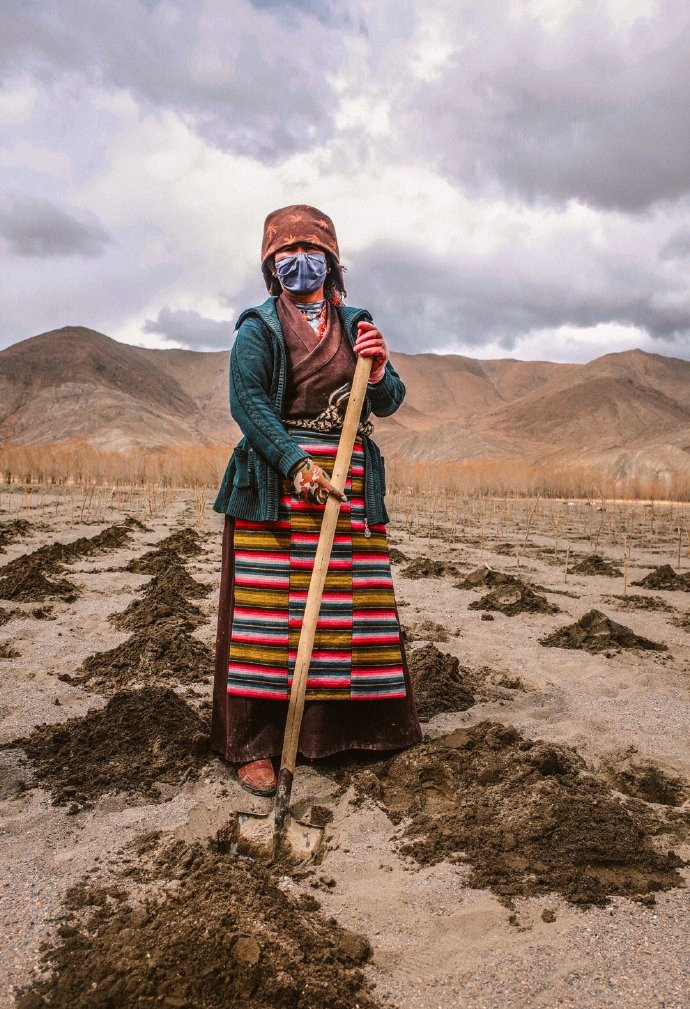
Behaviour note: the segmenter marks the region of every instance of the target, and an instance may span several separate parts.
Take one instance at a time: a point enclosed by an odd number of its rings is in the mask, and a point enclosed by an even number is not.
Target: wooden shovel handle
[[[304,612],[290,694],[275,807],[276,828],[281,826],[288,808],[297,754],[309,670],[325,581],[341,502],[331,494],[326,501],[317,549]],[[372,357],[358,357],[331,480],[334,486],[340,491],[344,489],[372,364]]]

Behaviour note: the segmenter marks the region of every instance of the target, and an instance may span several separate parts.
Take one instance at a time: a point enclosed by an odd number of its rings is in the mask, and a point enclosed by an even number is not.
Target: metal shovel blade
[[[285,818],[281,830],[276,831],[275,810],[268,814],[257,814],[242,812],[237,814],[238,826],[241,837],[252,844],[264,847],[274,859],[278,854],[276,847],[285,846],[298,861],[306,862],[314,858],[320,848],[324,832],[324,828],[296,819],[288,814]]]

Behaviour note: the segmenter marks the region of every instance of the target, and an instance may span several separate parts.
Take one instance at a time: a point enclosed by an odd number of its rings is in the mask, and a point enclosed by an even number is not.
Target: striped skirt
[[[356,439],[345,487],[348,502],[341,504],[318,620],[306,692],[307,699],[367,701],[404,698],[407,692],[400,628],[396,610],[385,525],[367,525],[364,506],[364,454],[361,438]],[[234,601],[228,651],[227,694],[249,698],[283,700],[288,698],[310,580],[325,506],[305,502],[294,494],[291,481],[282,480],[278,521],[264,523],[234,520]],[[335,462],[339,432],[324,433],[292,428],[290,433],[329,476]]]

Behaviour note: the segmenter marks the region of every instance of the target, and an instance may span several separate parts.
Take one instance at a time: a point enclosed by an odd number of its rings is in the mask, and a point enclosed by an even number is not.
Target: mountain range
[[[375,438],[383,450],[405,458],[447,461],[475,459],[518,460],[550,466],[592,465],[615,477],[648,477],[690,471],[690,362],[635,350],[601,356],[585,365],[504,359],[480,360],[458,355],[392,353],[392,361],[408,389],[401,409],[390,418],[375,418]],[[240,432],[228,413],[228,351],[202,352],[173,349],[147,349],[125,344],[82,326],[67,326],[19,342],[0,352],[0,440],[37,443],[76,437],[117,449],[199,442],[235,444]]]

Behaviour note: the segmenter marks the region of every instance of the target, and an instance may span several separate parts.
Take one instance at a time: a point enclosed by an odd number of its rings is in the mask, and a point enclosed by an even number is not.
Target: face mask
[[[327,268],[325,255],[320,252],[303,252],[276,261],[275,266],[278,277],[282,286],[289,291],[295,293],[310,293],[318,289],[322,284],[326,276]]]

